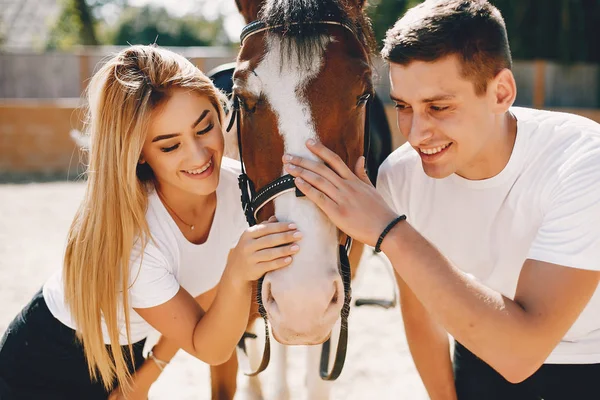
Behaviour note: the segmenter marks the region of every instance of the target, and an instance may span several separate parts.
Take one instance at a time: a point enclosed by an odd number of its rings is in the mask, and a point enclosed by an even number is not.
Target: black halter
[[[297,197],[305,196],[296,188],[293,176],[286,174],[268,184],[257,192],[253,183],[246,173],[243,160],[241,127],[240,122],[240,101],[237,95],[233,94],[233,106],[232,115],[227,129],[228,133],[236,122],[238,146],[241,168],[241,174],[238,179],[241,195],[242,206],[247,222],[251,227],[257,224],[257,215],[260,209],[280,195],[289,192],[294,191]],[[330,339],[323,343],[320,364],[320,375],[323,380],[333,381],[338,378],[343,368],[346,356],[348,333],[348,320],[351,298],[351,271],[348,256],[352,244],[352,240],[348,235],[345,244],[339,246],[340,274],[342,278],[345,296],[341,314],[341,326],[336,356],[332,370],[329,372]],[[267,368],[270,358],[270,337],[267,318],[267,314],[262,301],[262,285],[264,277],[258,280],[257,300],[259,307],[259,313],[264,320],[265,328],[265,347],[261,363],[256,371],[245,374],[254,377]],[[243,28],[241,35],[241,43],[243,47],[244,40],[257,33],[281,28],[283,26],[268,26],[260,21],[254,21]],[[370,137],[369,130],[369,118],[370,98],[367,98],[364,131],[364,155],[367,156],[369,152]],[[345,23],[333,20],[323,20],[325,21],[307,22],[301,24],[337,25],[348,29],[356,36],[355,32]]]

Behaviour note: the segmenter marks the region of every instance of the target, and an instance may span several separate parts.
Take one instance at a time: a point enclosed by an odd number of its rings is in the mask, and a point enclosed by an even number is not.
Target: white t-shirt
[[[509,162],[499,174],[489,179],[476,181],[468,180],[455,174],[443,179],[432,179],[424,173],[419,155],[407,144],[393,152],[383,164],[379,172],[378,189],[395,212],[406,214],[411,225],[433,244],[460,270],[507,297],[513,300],[522,266],[526,259],[533,259],[580,269],[600,271],[600,124],[575,115],[514,107],[511,110],[518,120],[516,141]],[[600,363],[600,291],[599,287],[583,312],[545,363],[564,364]]]
[[[147,337],[154,329],[132,309],[135,308],[146,308],[163,304],[175,296],[180,286],[195,297],[215,287],[220,280],[226,264],[229,250],[235,246],[244,230],[248,227],[241,206],[237,178],[240,173],[239,162],[224,157],[221,166],[220,180],[217,190],[217,204],[213,221],[208,238],[204,244],[194,245],[185,238],[154,190],[149,194],[146,218],[152,238],[145,247],[142,260],[140,256],[140,246],[137,242],[132,252],[130,268],[130,288],[129,292],[130,312],[130,333],[132,342],[136,342]],[[74,321],[65,303],[62,270],[56,272],[46,283],[43,288],[44,298],[53,316],[70,328],[75,329]],[[121,329],[120,345],[127,344],[124,316],[120,315],[119,322]],[[103,328],[105,343],[110,343],[104,324]]]

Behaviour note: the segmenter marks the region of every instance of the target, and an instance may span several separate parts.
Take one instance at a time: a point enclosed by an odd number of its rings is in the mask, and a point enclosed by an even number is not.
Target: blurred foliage
[[[600,47],[597,43],[600,38],[600,0],[490,0],[503,14],[507,27],[512,53],[514,59],[547,59],[566,63],[573,62],[600,62]],[[368,9],[377,39],[380,44],[386,32],[407,9],[421,2],[420,0],[370,0]]]
[[[491,0],[503,14],[507,27],[513,58],[518,59],[548,59],[566,63],[579,61],[588,62],[600,62],[600,47],[597,42],[600,37],[600,0],[530,0],[526,1],[504,0]]]
[[[181,17],[175,17],[171,15],[163,8],[149,6],[139,7],[129,7],[127,0],[62,0],[62,10],[51,30],[49,39],[45,46],[50,49],[67,49],[76,45],[96,45],[101,44],[114,45],[143,44],[157,43],[164,46],[189,46],[228,45],[229,41],[224,29],[222,16],[214,20],[208,21],[199,15],[191,14]],[[111,23],[105,19],[104,11],[109,8],[119,17]]]
[[[87,4],[85,0],[62,0],[62,10],[55,23],[51,28],[49,38],[46,46],[50,49],[65,49],[77,44],[86,45],[95,45],[99,44],[95,32],[95,19],[92,13],[92,8]]]
[[[381,49],[383,40],[388,29],[392,27],[397,20],[404,14],[406,10],[422,2],[418,0],[368,0],[367,13],[371,19],[377,42]]]
[[[79,44],[89,45],[98,44],[156,43],[167,46],[228,45],[229,41],[223,26],[223,16],[209,22],[196,12],[180,18],[172,16],[165,9],[147,6],[139,8],[129,7],[126,0],[62,0],[63,10],[52,29],[47,46],[51,48],[66,48]],[[600,45],[596,44],[600,37],[600,0],[489,0],[500,9],[506,22],[514,59],[535,59],[540,58],[564,62],[600,62]],[[407,9],[421,2],[421,0],[370,0],[367,10],[372,20],[377,40],[381,44],[386,32]],[[107,21],[102,11],[112,8],[115,21]]]
[[[107,40],[112,44],[119,45],[156,43],[163,46],[194,46],[223,45],[228,44],[227,36],[224,30],[222,17],[210,22],[197,15],[189,15],[179,18],[171,16],[165,9],[148,6],[138,8],[131,7],[124,10],[115,27],[107,35]]]

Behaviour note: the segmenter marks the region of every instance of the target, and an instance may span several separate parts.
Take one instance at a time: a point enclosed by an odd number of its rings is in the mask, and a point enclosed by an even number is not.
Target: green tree
[[[539,58],[564,62],[600,62],[600,47],[596,44],[600,36],[600,0],[490,0],[502,13],[506,23],[512,52],[515,59],[535,59]],[[407,9],[423,1],[421,0],[372,0],[368,11],[372,20],[378,43],[385,37],[385,33]]]
[[[417,0],[369,0],[367,11],[371,19],[377,42],[381,48],[382,42],[388,29],[392,27],[395,22],[404,14],[407,9],[421,2]]]
[[[517,59],[531,59],[540,58],[564,62],[586,61],[591,62],[600,62],[600,50],[596,43],[600,35],[600,0],[531,0],[525,1],[503,0],[491,0],[497,6],[504,16],[509,36],[513,57]]]
[[[163,46],[204,46],[214,44],[228,44],[227,36],[224,30],[222,17],[212,21],[208,21],[197,15],[191,15],[178,18],[172,16],[163,8],[158,8],[150,6],[139,7],[128,7],[122,14],[113,31],[109,36],[110,43],[118,45],[156,43]]]
[[[95,20],[92,10],[85,0],[62,0],[62,11],[51,29],[47,47],[52,49],[59,48],[67,48],[77,44],[88,45],[98,45],[95,29]]]

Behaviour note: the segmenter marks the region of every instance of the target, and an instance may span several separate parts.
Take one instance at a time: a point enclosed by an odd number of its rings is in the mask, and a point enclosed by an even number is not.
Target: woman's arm
[[[163,335],[174,342],[178,346],[194,356],[212,365],[216,365],[226,362],[231,356],[247,325],[251,303],[252,283],[269,271],[284,267],[291,263],[291,257],[300,249],[296,243],[301,237],[294,224],[271,222],[251,227],[243,234],[235,248],[230,251],[226,267],[213,304],[206,313],[187,291],[181,287],[172,299],[163,304],[148,308],[135,308],[136,312]]]
[[[151,359],[147,359],[139,369],[135,371],[132,378],[131,387],[126,396],[118,386],[111,394],[108,400],[146,400],[152,385],[158,379],[162,372],[162,367],[158,363]],[[155,358],[168,364],[181,348],[172,340],[161,335],[151,350]],[[217,292],[217,286],[195,298],[196,302],[204,309],[209,309],[214,299]]]

